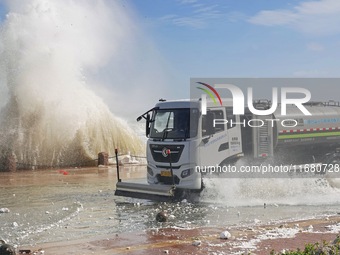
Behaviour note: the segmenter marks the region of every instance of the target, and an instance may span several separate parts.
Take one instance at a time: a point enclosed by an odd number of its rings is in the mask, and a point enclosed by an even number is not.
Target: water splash
[[[270,205],[301,205],[340,204],[340,190],[339,179],[329,179],[321,177],[317,178],[290,178],[216,178],[206,179],[205,182],[206,188],[202,197],[202,201],[213,201],[225,204],[229,206],[260,206],[265,204]]]
[[[18,162],[47,165],[70,164],[80,161],[96,158],[98,152],[105,151],[112,155],[115,148],[119,148],[121,152],[125,153],[129,151],[134,154],[143,154],[143,144],[123,120],[113,116],[109,109],[104,103],[93,91],[88,81],[90,76],[112,59],[119,50],[121,45],[129,40],[129,29],[132,25],[128,15],[124,8],[115,2],[111,2],[109,7],[104,1],[87,1],[77,2],[65,0],[58,1],[38,0],[32,0],[23,2],[19,1],[8,1],[9,12],[1,27],[0,52],[0,84],[2,101],[0,141],[0,147],[3,152],[15,154]]]

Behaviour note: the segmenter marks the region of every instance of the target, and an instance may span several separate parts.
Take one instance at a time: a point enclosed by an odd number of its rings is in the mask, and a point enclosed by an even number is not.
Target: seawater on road
[[[243,195],[241,204],[232,203],[224,193],[218,203],[218,193],[210,194],[211,196],[204,195],[201,202],[191,203],[184,201],[177,203],[160,203],[114,196],[115,184],[117,180],[115,167],[107,168],[93,168],[28,171],[12,173],[0,173],[0,208],[8,208],[10,213],[0,213],[0,238],[18,246],[27,245],[34,245],[39,243],[65,241],[109,235],[125,232],[138,231],[160,227],[193,228],[205,226],[210,227],[226,227],[238,225],[244,226],[290,220],[311,218],[323,215],[333,215],[339,212],[339,202],[309,205],[302,203],[295,205],[275,203],[275,198],[271,197],[270,202],[264,206],[265,196],[260,201],[257,197],[257,204],[252,201],[252,196],[247,197]],[[146,166],[126,166],[121,169],[123,180],[143,181],[146,171]],[[168,215],[168,222],[162,223],[155,222],[156,214],[161,211],[166,211]]]

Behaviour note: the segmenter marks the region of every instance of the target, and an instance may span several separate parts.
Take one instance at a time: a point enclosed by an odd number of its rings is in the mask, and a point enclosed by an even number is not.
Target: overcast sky
[[[184,98],[189,97],[189,85],[191,77],[339,77],[340,70],[340,0],[317,0],[313,1],[283,0],[270,1],[266,0],[211,0],[207,1],[199,0],[118,0],[119,4],[128,14],[143,38],[143,46],[138,55],[152,62],[143,79],[162,84],[155,84],[149,88],[139,84],[146,89],[138,89],[137,96],[143,98],[143,94],[150,93],[154,95],[150,100],[161,98]],[[107,74],[106,82],[108,86],[102,96],[112,109],[107,91],[118,89],[109,80],[113,78]],[[124,84],[124,88],[127,93],[134,94],[138,85]],[[2,20],[6,12],[3,1],[1,0],[0,13]],[[144,66],[144,61],[139,61],[135,66],[135,70]],[[149,108],[155,102],[145,102],[141,107]],[[147,44],[150,48],[143,53],[143,49]],[[105,77],[105,72],[99,73]]]

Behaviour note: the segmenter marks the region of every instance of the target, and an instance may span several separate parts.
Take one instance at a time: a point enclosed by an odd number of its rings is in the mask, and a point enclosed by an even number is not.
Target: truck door
[[[226,110],[226,119],[228,122],[226,126],[229,139],[229,152],[228,156],[231,157],[235,155],[237,155],[243,152],[242,149],[241,131],[240,116],[233,115],[231,107],[227,107]]]
[[[202,116],[201,129],[202,135],[201,133],[202,140],[199,144],[199,158],[200,166],[204,166],[206,167],[219,165],[225,158],[229,157],[229,138],[226,125],[222,123],[220,124],[215,124],[214,128],[214,119],[224,120],[226,115],[225,108],[214,108],[208,109],[207,114]]]

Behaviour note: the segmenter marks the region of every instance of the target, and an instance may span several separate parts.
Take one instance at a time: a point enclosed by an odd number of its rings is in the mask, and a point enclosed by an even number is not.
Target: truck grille
[[[164,162],[168,163],[170,160],[168,155],[165,155],[164,150],[165,152],[168,148],[171,152],[171,163],[177,163],[179,160],[183,150],[184,146],[185,145],[167,145],[151,144],[150,146],[150,150],[154,160],[157,162]]]

